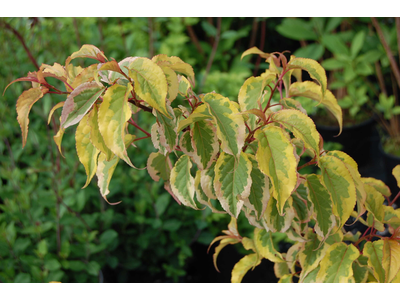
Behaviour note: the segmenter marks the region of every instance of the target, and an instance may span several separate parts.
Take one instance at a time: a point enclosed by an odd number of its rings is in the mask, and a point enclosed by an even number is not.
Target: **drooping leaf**
[[[209,168],[201,171],[201,186],[204,192],[207,196],[208,198],[213,199],[217,199],[216,192],[214,187],[215,173],[215,168],[216,162],[213,162]]]
[[[240,240],[237,239],[232,237],[226,236],[221,236],[216,238],[211,242],[210,247],[219,237],[219,240],[221,240],[219,245],[215,248],[215,251],[213,255],[213,261],[215,269],[219,272],[220,272],[217,266],[217,258],[222,249],[226,246],[230,244],[235,244],[239,243]]]
[[[65,131],[66,130],[62,128],[62,126],[61,125],[56,135],[52,137],[57,146],[60,153],[63,157],[61,145],[62,139]],[[60,118],[60,123],[61,121],[61,116]]]
[[[397,182],[398,187],[400,188],[400,165],[397,165],[392,171],[392,173],[395,178]]]
[[[383,223],[384,221],[384,213],[383,204],[385,200],[384,196],[376,190],[376,189],[369,185],[365,185],[365,189],[367,194],[367,197],[365,203],[366,209],[371,213],[372,213],[375,219]]]
[[[204,120],[200,120],[193,124],[192,135],[192,143],[193,149],[199,161],[195,163],[197,163],[200,169],[205,169],[209,168],[218,153],[219,149],[219,145],[214,126],[210,123]]]
[[[261,172],[258,166],[258,163],[253,155],[247,153],[247,157],[248,157],[252,164],[252,169],[250,174],[252,183],[250,189],[250,193],[247,199],[249,203],[247,206],[255,211],[257,219],[260,220],[266,208],[268,202],[270,198],[269,185],[269,180],[267,176]]]
[[[240,283],[245,275],[248,271],[261,263],[261,260],[259,259],[257,254],[253,253],[254,254],[249,254],[240,259],[238,263],[236,263],[232,271],[231,282],[234,283]]]
[[[318,176],[319,175],[311,174],[307,176],[307,186],[309,191],[309,195],[312,202],[314,206],[314,210],[316,214],[316,220],[317,222],[315,226],[316,233],[322,237],[326,237],[330,233],[332,229],[335,225],[335,219],[331,217],[332,215],[332,201],[330,196],[326,188],[322,185]]]
[[[272,195],[278,202],[278,210],[280,214],[283,214],[283,207],[294,189],[297,182],[297,172],[296,168],[297,164],[294,154],[294,147],[286,135],[283,129],[269,125],[262,129],[257,130],[254,136],[258,143],[258,148],[256,156],[261,171],[269,177],[272,183]]]
[[[192,66],[187,63],[183,61],[178,57],[174,56],[168,57],[168,56],[164,54],[160,54],[153,57],[152,60],[161,66],[167,66],[173,70],[177,72],[181,73],[187,76],[191,82],[192,85],[195,86],[195,81],[194,72]]]
[[[190,173],[190,169],[192,165],[189,156],[183,154],[175,164],[171,171],[170,180],[172,191],[182,204],[189,206],[195,209],[198,209],[196,204],[194,200],[194,195],[195,191],[194,186],[194,179]]]
[[[326,155],[320,158],[319,165],[322,174],[322,182],[330,194],[333,204],[333,212],[339,219],[338,227],[342,227],[350,216],[356,203],[356,187],[352,176],[343,161],[336,157]]]
[[[164,134],[163,129],[158,123],[154,123],[151,129],[151,139],[153,144],[155,148],[159,150],[160,152],[161,153],[165,155],[169,152],[167,150],[161,143],[162,135]]]
[[[301,112],[296,110],[291,110],[283,109],[272,115],[272,119],[282,125],[293,133],[295,137],[301,139],[305,144],[305,146],[311,148],[314,152],[317,157],[319,157],[319,146],[320,138],[319,134],[316,129],[314,122],[308,116]]]
[[[98,186],[100,190],[100,192],[103,198],[110,204],[115,205],[121,202],[113,203],[108,202],[107,197],[106,197],[110,192],[108,188],[111,179],[115,169],[119,161],[119,157],[115,155],[110,161],[107,161],[106,156],[104,153],[100,153],[99,157],[98,158],[98,164],[97,168],[96,175],[98,179]]]
[[[389,197],[391,194],[390,190],[385,184],[383,181],[373,178],[368,177],[364,177],[360,179],[362,180],[362,182],[369,185],[373,187],[384,196]]]
[[[147,163],[147,170],[152,179],[156,181],[159,181],[160,177],[164,180],[169,180],[172,167],[169,157],[164,155],[160,153],[151,153],[149,156]]]
[[[23,92],[19,97],[17,101],[16,107],[17,113],[17,119],[21,129],[22,133],[22,146],[24,147],[26,143],[28,132],[29,118],[28,118],[31,107],[32,108],[33,104],[43,97],[45,91],[40,86],[36,88],[32,88]]]
[[[285,276],[290,274],[288,266],[286,262],[278,262],[274,264],[274,271],[275,275],[277,278],[281,278]]]
[[[58,103],[50,110],[48,118],[48,124],[50,124],[51,118],[55,110],[61,107],[63,107],[63,104],[64,106],[65,101],[63,101]]]
[[[290,97],[294,97],[298,96],[305,97],[315,100],[322,104],[334,115],[338,122],[339,126],[339,134],[341,133],[343,120],[342,119],[342,112],[341,108],[338,103],[335,96],[327,89],[324,97],[322,97],[321,89],[319,85],[311,81],[305,81],[303,82],[297,82],[293,83],[290,87],[289,92]]]
[[[302,249],[303,244],[301,243],[296,243],[292,245],[287,252],[286,255],[285,259],[289,269],[292,272],[290,273],[295,273],[295,267],[297,259],[299,253]]]
[[[327,88],[327,80],[325,71],[321,65],[316,61],[312,59],[304,58],[294,58],[289,61],[288,65],[288,69],[295,69],[299,68],[308,72],[309,73],[311,78],[316,80],[319,84],[321,89],[323,99]]]
[[[221,140],[221,150],[238,158],[241,150],[244,144],[246,131],[243,117],[239,112],[236,103],[231,101],[227,98],[215,93],[209,93],[204,96],[203,101],[208,106],[210,114],[212,115],[216,125],[218,138]]]
[[[289,228],[295,215],[292,203],[293,203],[292,197],[289,197],[285,204],[283,208],[283,212],[281,215],[278,209],[277,201],[274,197],[270,197],[270,200],[268,201],[266,209],[263,216],[264,226],[273,232],[286,232]]]
[[[242,198],[247,198],[250,192],[250,187],[252,182],[250,176],[252,165],[246,154],[242,152],[239,158],[222,152],[217,161],[215,167],[215,173],[214,186],[217,197],[225,211],[226,211],[233,217],[237,218],[243,205],[243,201],[238,199],[239,194]]]
[[[101,51],[96,47],[92,45],[86,44],[85,44],[77,51],[71,54],[66,60],[65,65],[67,66],[70,62],[73,59],[81,57],[96,59],[102,63],[104,63],[107,59],[103,51]]]
[[[217,213],[221,213],[225,214],[227,212],[223,211],[220,211],[214,207],[214,206],[211,201],[204,192],[201,186],[201,170],[197,170],[195,178],[195,192],[197,201],[202,204],[205,205],[210,208],[212,212]]]
[[[162,128],[162,134],[160,134],[160,142],[163,147],[169,152],[172,152],[175,148],[178,142],[178,136],[176,130],[176,119],[172,109],[168,104],[166,107],[170,117],[168,118],[164,115],[155,110],[153,112],[156,117],[159,124],[159,127]]]
[[[176,98],[178,94],[179,86],[178,79],[176,73],[170,68],[166,66],[161,66],[162,69],[166,77],[167,82],[168,86],[168,90],[167,97],[170,102],[172,102]]]
[[[180,140],[179,141],[179,146],[183,153],[191,157],[194,162],[195,160],[195,162],[200,159],[199,158],[194,156],[196,155],[192,144],[192,139],[190,133],[190,131],[184,131],[181,136]]]
[[[134,80],[134,89],[141,99],[142,99],[158,111],[167,117],[172,119],[172,117],[168,112],[166,106],[166,98],[168,90],[168,86],[166,77],[161,67],[149,59],[142,57],[138,57],[131,62],[129,66],[129,76]]]
[[[382,264],[383,268],[385,271],[385,280],[389,283],[393,281],[398,273],[399,273],[400,267],[400,244],[395,240],[384,239],[383,251]]]
[[[266,58],[270,57],[270,54],[266,53],[265,53],[256,47],[253,47],[247,50],[242,54],[241,59],[246,56],[250,54],[258,54],[262,57],[268,59]]]
[[[87,187],[91,180],[95,174],[97,169],[97,159],[100,152],[91,142],[90,139],[91,128],[90,126],[91,120],[88,118],[94,116],[87,114],[82,118],[77,127],[75,136],[76,142],[76,148],[79,160],[84,167],[87,175],[87,179],[85,184],[83,188]]]
[[[271,232],[268,232],[264,229],[255,228],[254,233],[253,239],[255,244],[256,249],[258,254],[267,259],[273,262],[279,263],[280,262],[284,262],[284,260],[281,254],[274,247]]]
[[[385,271],[385,270],[382,265],[384,241],[383,240],[379,240],[377,241],[372,242],[368,242],[364,245],[363,254],[364,256],[368,257],[368,266],[372,268],[374,277],[375,277],[378,282],[382,283],[386,282]]]
[[[106,160],[109,162],[114,155],[112,151],[108,148],[104,141],[103,137],[100,132],[99,128],[98,117],[98,109],[99,111],[98,105],[95,104],[89,114],[89,124],[87,124],[91,127],[90,138],[91,143],[100,151],[106,155]]]
[[[64,104],[61,116],[61,127],[65,128],[78,123],[89,110],[104,91],[105,88],[103,86],[99,86],[96,82],[88,82],[82,84],[78,87],[74,89],[68,97]]]
[[[107,147],[115,154],[126,162],[129,166],[134,167],[127,154],[126,147],[124,142],[125,132],[125,127],[127,122],[131,116],[131,112],[128,105],[128,98],[132,89],[132,85],[124,86],[116,84],[107,89],[107,90],[103,97],[103,101],[100,106],[98,114],[98,120],[99,130]]]

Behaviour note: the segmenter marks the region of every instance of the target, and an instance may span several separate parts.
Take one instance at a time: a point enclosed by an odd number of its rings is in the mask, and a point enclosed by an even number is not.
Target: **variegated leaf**
[[[383,195],[387,197],[389,197],[391,194],[389,187],[387,187],[383,181],[373,178],[368,177],[365,177],[361,178],[362,182],[369,185],[373,187]]]
[[[159,181],[160,177],[164,180],[169,180],[172,167],[169,157],[164,155],[160,153],[151,153],[147,161],[147,170],[152,179],[156,181]]]
[[[168,90],[168,86],[166,77],[161,67],[149,59],[142,57],[138,57],[129,64],[129,76],[134,80],[134,89],[141,99],[142,99],[155,109],[160,112],[168,118],[172,118],[172,117],[167,110],[166,105],[166,98]]]
[[[294,109],[298,110],[307,115],[307,111],[304,109],[299,101],[289,98],[283,98],[280,100],[280,104],[282,104],[284,108],[289,109]]]
[[[76,148],[78,156],[80,161],[84,167],[87,175],[87,179],[85,184],[83,188],[87,187],[96,172],[97,166],[97,159],[100,152],[91,142],[90,139],[91,128],[90,125],[91,121],[89,118],[94,116],[87,114],[81,120],[78,126],[77,126],[75,138],[76,140]]]
[[[223,211],[220,211],[214,207],[214,206],[211,201],[211,199],[207,197],[207,196],[204,192],[201,186],[201,170],[197,170],[195,178],[195,192],[197,201],[202,204],[205,205],[210,208],[212,212],[216,213],[220,213],[224,214],[227,212]]]
[[[272,183],[272,195],[278,202],[278,210],[280,214],[283,214],[283,208],[287,200],[296,186],[297,180],[297,162],[294,154],[295,150],[283,129],[269,125],[262,129],[257,130],[255,134],[255,138],[258,142],[258,148],[256,156],[261,171],[269,177]]]
[[[65,65],[67,66],[70,62],[73,59],[81,57],[92,58],[104,63],[107,59],[102,50],[101,52],[97,47],[93,46],[94,45],[85,44],[77,51],[71,54],[66,60]]]
[[[182,119],[184,120],[180,121],[178,127],[177,132],[179,132],[185,128],[193,123],[203,120],[208,119],[212,119],[212,117],[210,113],[209,112],[207,105],[204,104],[199,106],[191,113],[187,119]]]
[[[115,154],[122,159],[129,165],[134,168],[134,166],[131,162],[127,154],[126,147],[124,141],[126,124],[132,114],[128,105],[128,98],[132,89],[132,85],[124,86],[116,84],[108,88],[103,98],[103,101],[100,106],[98,114],[98,120],[99,130],[104,140],[105,145]]]
[[[365,265],[363,265],[357,260],[354,261],[352,265],[353,273],[354,278],[356,283],[365,283],[367,280],[369,272],[369,268]]]
[[[316,220],[317,222],[315,226],[316,233],[322,237],[326,237],[330,233],[332,229],[335,225],[335,218],[332,218],[332,201],[328,192],[324,186],[322,185],[318,176],[319,175],[311,174],[307,176],[307,185],[309,192],[309,196],[314,206],[314,210],[316,214]]]
[[[63,101],[58,103],[50,110],[48,118],[48,123],[49,125],[52,117],[52,116],[56,109],[61,108],[59,107],[63,107],[63,106],[65,102],[66,101]]]
[[[163,127],[161,127],[158,123],[154,123],[151,129],[151,139],[153,144],[155,148],[159,150],[162,154],[166,155],[168,152],[166,148],[161,144],[162,135],[164,135]]]
[[[204,192],[208,198],[213,199],[217,199],[216,192],[214,187],[215,173],[215,168],[216,162],[213,162],[209,168],[201,171],[201,186]]]
[[[257,254],[253,253],[254,254],[249,254],[240,259],[238,263],[236,263],[232,271],[231,282],[234,283],[240,283],[247,272],[261,263],[261,260],[259,259]]]
[[[397,182],[398,187],[400,188],[400,165],[397,165],[392,171],[392,173],[395,178]]]
[[[384,196],[376,190],[376,189],[369,185],[365,185],[365,189],[367,194],[367,197],[365,203],[366,208],[374,217],[374,219],[378,220],[378,221],[383,223],[385,214],[384,213],[383,204],[385,200]]]
[[[78,123],[91,108],[95,102],[100,96],[103,93],[105,88],[103,86],[99,86],[96,82],[88,82],[82,84],[78,87],[74,89],[68,97],[64,104],[61,116],[61,127],[65,128]]]
[[[98,164],[97,168],[96,175],[98,179],[98,186],[100,190],[100,192],[102,196],[107,202],[108,203],[113,205],[118,204],[121,202],[113,203],[108,202],[107,197],[106,197],[110,192],[108,188],[111,179],[115,169],[119,161],[119,157],[115,155],[110,161],[107,161],[106,156],[104,153],[100,153],[99,157],[98,158]]]
[[[385,276],[386,282],[390,283],[394,280],[400,269],[400,245],[398,241],[394,240],[384,239],[382,265],[385,271]]]
[[[204,96],[203,101],[208,106],[210,114],[212,115],[216,125],[218,138],[221,140],[221,150],[238,158],[244,144],[246,132],[243,117],[239,112],[237,105],[237,103],[231,101],[227,98],[215,93],[209,93]]]
[[[165,74],[168,86],[168,90],[167,97],[170,102],[172,102],[176,98],[178,94],[179,86],[177,75],[172,69],[166,66],[161,66],[161,68]]]
[[[249,196],[251,183],[252,183],[250,175],[252,167],[252,165],[246,154],[242,152],[239,158],[222,152],[217,161],[215,167],[215,173],[214,186],[217,197],[225,211],[226,211],[233,217],[237,218],[243,205],[243,201],[238,199],[238,195],[245,199]]]
[[[303,82],[296,82],[291,85],[289,91],[289,96],[291,97],[300,96],[309,98],[317,101],[322,104],[334,115],[338,122],[339,126],[339,134],[341,134],[343,121],[342,116],[342,112],[341,108],[338,103],[336,97],[327,89],[324,98],[321,93],[321,87],[317,84],[311,81],[305,81]]]
[[[264,229],[255,228],[254,233],[253,239],[255,244],[256,249],[258,254],[267,259],[275,263],[284,262],[284,260],[281,254],[274,247],[272,239],[272,235],[271,232],[268,232]]]
[[[275,275],[277,278],[281,278],[285,276],[290,274],[288,266],[286,262],[286,261],[282,262],[276,262],[274,265],[274,271]]]
[[[320,158],[319,165],[322,174],[322,182],[330,194],[333,204],[333,212],[339,219],[338,227],[342,227],[350,216],[356,203],[356,187],[352,176],[345,164],[342,160],[336,157],[327,155]]]
[[[187,78],[181,75],[179,75],[177,76],[179,85],[178,87],[178,91],[182,96],[186,97],[188,93],[188,91],[191,87],[191,86],[190,82],[186,79]]]
[[[19,97],[17,101],[16,107],[17,113],[17,119],[21,129],[22,133],[22,146],[24,147],[26,143],[27,139],[28,131],[29,120],[28,116],[33,104],[43,97],[45,90],[40,87],[35,87],[37,88],[32,88],[23,92]]]
[[[271,197],[267,204],[267,207],[264,213],[263,218],[266,227],[273,232],[286,232],[289,228],[295,215],[293,207],[293,202],[292,197],[289,197],[285,204],[283,208],[283,213],[281,214],[279,213],[277,200],[273,197]]]
[[[218,153],[219,149],[219,145],[215,130],[215,127],[211,123],[204,120],[200,120],[193,124],[192,133],[192,145],[194,149],[196,159],[197,157],[199,161],[196,162],[200,169],[205,169],[209,168]]]
[[[294,135],[305,143],[305,146],[311,148],[314,152],[317,157],[319,157],[319,146],[320,138],[319,134],[316,129],[314,122],[308,116],[301,112],[297,110],[291,110],[283,109],[272,115],[272,119],[282,125],[287,129],[291,131]]]
[[[377,241],[371,242],[367,242],[364,246],[363,251],[363,255],[367,257],[368,257],[368,266],[373,270],[373,274],[377,281],[381,283],[387,282],[386,280],[386,276],[385,274],[386,272],[382,265],[383,257],[383,252],[384,242],[383,240],[379,240]]]
[[[169,152],[172,152],[175,148],[178,142],[178,136],[176,130],[176,119],[172,108],[168,105],[166,105],[166,108],[168,112],[170,117],[168,118],[163,114],[162,114],[155,110],[153,110],[153,113],[157,118],[159,125],[162,129],[163,134],[160,134],[160,142],[163,147]]]
[[[82,70],[73,80],[70,85],[71,85],[71,87],[75,89],[84,83],[86,83],[94,80],[95,74],[95,73],[97,70],[97,64],[94,64]],[[97,82],[98,85],[100,85],[100,82]]]
[[[156,63],[161,66],[167,66],[173,70],[177,72],[181,73],[189,77],[193,86],[195,86],[195,80],[193,68],[187,63],[183,61],[178,57],[174,56],[168,57],[168,56],[164,54],[160,54],[153,57],[152,60]]]
[[[318,273],[316,278],[316,282],[333,283],[348,283],[353,274],[352,263],[358,258],[360,254],[357,248],[351,244],[347,245],[343,242],[332,244],[327,251],[324,257],[320,263],[320,269]]]
[[[187,206],[189,206],[195,209],[198,209],[196,204],[194,200],[194,195],[195,191],[194,186],[194,179],[190,173],[190,169],[192,165],[189,156],[183,154],[175,164],[171,171],[170,180],[172,191],[177,198],[178,198],[180,202]]]
[[[247,199],[248,200],[243,203],[251,209],[255,211],[256,216],[258,220],[260,220],[267,206],[267,204],[270,198],[269,185],[269,180],[267,176],[261,172],[258,166],[258,163],[253,155],[247,153],[247,157],[248,157],[252,164],[252,169],[250,174],[252,182],[249,195]]]

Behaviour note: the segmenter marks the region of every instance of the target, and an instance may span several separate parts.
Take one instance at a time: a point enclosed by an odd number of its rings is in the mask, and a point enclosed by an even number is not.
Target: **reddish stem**
[[[147,137],[149,137],[152,135],[143,129],[138,125],[136,123],[131,117],[129,121],[128,119],[128,123],[132,125],[141,131],[146,134]]]

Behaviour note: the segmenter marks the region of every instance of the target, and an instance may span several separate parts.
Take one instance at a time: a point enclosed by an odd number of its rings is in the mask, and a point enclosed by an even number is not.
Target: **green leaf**
[[[203,101],[208,106],[210,114],[213,116],[217,129],[217,135],[221,142],[221,150],[238,158],[244,144],[246,132],[243,117],[239,112],[237,105],[237,103],[231,101],[227,98],[215,93],[209,93],[204,96]]]
[[[358,260],[353,261],[352,265],[353,273],[354,278],[356,283],[366,283],[368,278],[369,270],[367,266],[361,264]]]
[[[319,154],[319,145],[320,139],[319,134],[316,129],[314,122],[305,114],[297,110],[291,110],[283,109],[272,115],[272,120],[282,125],[293,133],[295,137],[303,141],[306,147],[312,149],[318,160]]]
[[[100,243],[108,245],[112,243],[118,236],[118,234],[115,230],[109,229],[108,229],[101,234],[99,240],[100,238]]]
[[[190,173],[190,170],[192,166],[189,156],[183,154],[175,164],[171,171],[170,180],[172,191],[177,198],[178,198],[180,202],[187,206],[189,206],[195,209],[198,209],[196,204],[194,200],[194,195],[195,191],[194,186],[194,179]]]
[[[365,203],[366,209],[371,213],[372,213],[375,219],[383,223],[384,221],[384,213],[383,204],[385,200],[384,196],[376,190],[376,189],[369,185],[365,185],[365,190],[367,194],[367,197]]]
[[[239,158],[222,152],[217,161],[215,167],[215,175],[214,184],[216,195],[224,210],[228,212],[232,217],[237,218],[243,204],[243,200],[239,200],[238,197],[247,198],[250,192],[250,187],[252,183],[250,175],[252,167],[252,164],[245,153],[241,153]]]
[[[372,242],[368,242],[364,245],[363,254],[364,256],[368,257],[368,266],[372,268],[374,277],[376,278],[378,282],[382,283],[386,282],[385,279],[385,274],[386,272],[382,265],[384,241],[382,240],[377,240],[379,241]]]
[[[108,202],[107,198],[106,197],[109,193],[110,192],[108,188],[111,179],[115,169],[119,161],[119,160],[118,156],[114,156],[110,161],[107,161],[105,153],[101,153],[98,158],[98,166],[97,168],[96,175],[98,179],[98,186],[100,190],[100,192],[103,198],[110,204],[117,204],[121,202],[113,203]]]
[[[16,275],[14,279],[14,283],[30,283],[31,281],[31,275],[26,273],[20,273]]]
[[[274,264],[274,271],[275,275],[277,278],[281,278],[290,274],[288,266],[286,262],[278,262]]]
[[[322,99],[323,97],[324,99],[327,88],[327,80],[325,71],[321,65],[316,61],[311,59],[305,58],[294,58],[289,61],[288,65],[288,69],[297,69],[299,68],[308,72],[311,78],[315,80],[319,83],[321,89]]]
[[[250,193],[248,197],[244,199],[244,205],[255,211],[257,219],[260,220],[266,208],[268,202],[270,198],[269,185],[269,180],[267,176],[261,172],[258,166],[258,163],[253,155],[247,154],[248,159],[252,162],[252,167],[250,175],[252,183],[250,189]]]
[[[282,35],[288,38],[296,40],[316,40],[317,36],[313,30],[311,23],[309,23],[301,19],[297,18],[284,18],[282,23],[276,27],[276,30]]]
[[[292,197],[289,197],[285,204],[283,208],[283,213],[280,213],[278,210],[277,200],[273,197],[271,197],[267,204],[267,207],[265,211],[263,216],[263,220],[264,226],[273,232],[286,232],[289,228],[295,215],[293,207],[293,202]]]
[[[151,60],[143,57],[136,57],[129,65],[129,76],[134,80],[134,90],[140,98],[167,117],[169,118],[173,117],[168,112],[166,108],[166,98],[168,90],[168,86],[166,77],[161,67]]]
[[[234,283],[240,283],[247,272],[261,263],[261,260],[259,259],[257,254],[253,253],[254,254],[249,254],[240,259],[238,263],[236,263],[232,271],[231,282]]]
[[[97,159],[100,152],[90,141],[90,136],[91,128],[89,124],[91,122],[89,119],[89,114],[83,117],[80,122],[76,130],[75,138],[76,140],[76,148],[79,160],[84,167],[87,175],[87,179],[85,184],[83,188],[87,187],[96,172],[97,166]]]
[[[295,57],[300,57],[309,58],[315,60],[319,60],[322,56],[323,55],[325,50],[324,46],[318,43],[312,43],[314,44],[310,44],[304,47],[302,47],[295,51],[293,54]]]
[[[343,242],[332,244],[327,251],[324,257],[320,263],[320,269],[318,273],[316,278],[316,282],[333,283],[348,283],[353,274],[352,263],[358,258],[360,254],[356,247],[352,245],[347,245]]]
[[[128,104],[128,98],[132,89],[131,85],[124,86],[116,84],[107,89],[103,97],[103,101],[100,106],[98,114],[98,120],[99,130],[107,147],[115,154],[129,165],[134,168],[127,154],[126,147],[124,141],[126,125],[132,114]]]
[[[325,69],[325,70],[329,71],[333,70],[337,70],[341,69],[345,67],[346,63],[342,62],[342,61],[335,58],[331,58],[324,60],[321,64]]]
[[[333,53],[336,55],[338,54],[349,55],[349,51],[348,49],[342,40],[338,35],[334,34],[327,34],[323,36],[322,37],[322,44],[327,48]]]
[[[333,212],[339,219],[338,227],[342,227],[350,216],[356,203],[356,187],[352,176],[343,161],[336,157],[326,155],[320,158],[319,165],[322,175],[322,182],[330,194],[333,204]]]
[[[365,32],[363,31],[359,31],[355,36],[352,41],[350,50],[351,54],[351,57],[354,59],[362,48],[365,38]]]
[[[332,201],[328,192],[324,186],[322,185],[318,176],[319,175],[311,174],[306,177],[307,181],[306,182],[309,192],[309,196],[313,204],[317,222],[315,226],[316,233],[322,237],[327,237],[336,223],[335,219],[332,214]]]
[[[270,178],[272,185],[272,195],[278,202],[278,210],[280,214],[283,214],[283,208],[287,199],[288,199],[294,189],[297,182],[297,162],[294,154],[295,150],[286,133],[284,130],[276,126],[268,125],[264,129],[260,129],[255,132],[255,138],[258,142],[258,148],[256,156],[260,170]]]
[[[156,181],[159,181],[160,177],[164,180],[169,180],[172,167],[171,162],[169,158],[169,156],[166,156],[160,153],[151,153],[147,161],[147,170],[152,179]]]
[[[105,88],[103,86],[99,86],[96,82],[87,82],[82,84],[78,87],[74,89],[68,97],[64,104],[61,116],[61,125],[64,129],[72,125],[76,124],[83,118],[103,92]]]
[[[327,89],[326,93],[323,99],[321,93],[320,87],[315,83],[311,81],[305,81],[303,82],[296,82],[291,85],[289,91],[290,97],[300,96],[301,97],[306,97],[317,101],[322,104],[334,115],[337,120],[339,124],[340,129],[338,134],[340,134],[342,130],[342,111],[334,95]]]
[[[274,247],[272,237],[272,233],[268,232],[264,229],[255,228],[254,233],[253,239],[254,241],[257,253],[263,257],[275,263],[284,262],[284,260],[281,254]]]
[[[195,154],[196,162],[200,169],[205,169],[209,168],[212,163],[217,155],[219,150],[219,145],[218,140],[216,134],[216,130],[214,126],[209,122],[203,120],[199,120],[193,124],[192,133],[192,144],[193,148]]]
[[[16,107],[17,115],[18,113],[17,119],[22,131],[22,146],[24,147],[26,143],[28,133],[29,113],[34,103],[36,103],[39,99],[43,97],[43,88],[38,87],[36,88],[32,88],[28,90],[23,92],[19,97],[17,101]]]
[[[288,274],[284,275],[279,279],[278,283],[293,283],[293,274]]]
[[[61,265],[57,259],[51,258],[53,259],[46,260],[44,266],[44,267],[50,271],[54,271],[60,269],[61,267]]]

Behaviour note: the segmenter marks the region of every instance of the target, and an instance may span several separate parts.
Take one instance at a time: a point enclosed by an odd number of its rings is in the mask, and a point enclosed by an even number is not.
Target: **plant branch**
[[[265,42],[266,26],[266,22],[264,19],[261,23],[261,33],[260,50],[263,51],[264,46]],[[259,68],[259,66],[261,62],[261,57],[259,56],[258,55],[257,60],[255,66],[254,73],[253,71],[253,76],[256,76]]]
[[[400,51],[400,17],[396,17],[395,20],[396,26],[397,36],[398,48],[399,53]],[[400,55],[399,57],[399,64],[400,62]]]
[[[199,90],[201,90],[206,80],[206,78],[209,72],[213,63],[214,57],[216,53],[220,38],[221,28],[221,17],[218,17],[217,24],[217,33],[214,42],[212,50],[207,64],[206,71],[202,79],[202,81],[200,85]]]
[[[397,82],[399,89],[400,87],[400,72],[399,68],[396,63],[394,57],[388,44],[384,37],[383,32],[376,18],[375,17],[371,17],[371,19],[376,30],[378,34],[380,40],[382,44],[385,49],[387,55],[393,72]]]
[[[149,56],[150,58],[154,56],[154,49],[153,32],[153,19],[152,17],[148,17],[149,36]]]
[[[39,70],[40,68],[37,62],[31,53],[24,40],[24,39],[20,33],[9,24],[6,22],[2,21],[3,26],[5,26],[8,30],[12,31],[15,36],[19,39],[29,58],[36,68]]]
[[[196,48],[203,58],[204,58],[204,51],[200,44],[196,34],[195,33],[191,25],[186,25],[186,29],[188,32],[189,36],[191,40],[194,44]]]
[[[135,127],[144,133],[145,133],[148,138],[149,136],[150,138],[151,134],[147,132],[147,131],[143,129],[138,125],[136,123],[131,117],[129,121],[128,119],[129,124],[133,125]]]
[[[375,68],[378,79],[378,82],[381,90],[384,95],[387,96],[386,88],[384,82],[384,80],[381,68],[379,63],[377,62],[375,62]]]
[[[75,17],[71,18],[73,19],[73,24],[76,37],[77,43],[79,47],[80,49],[82,45],[80,39],[79,31],[79,27],[77,23],[77,21]]]

